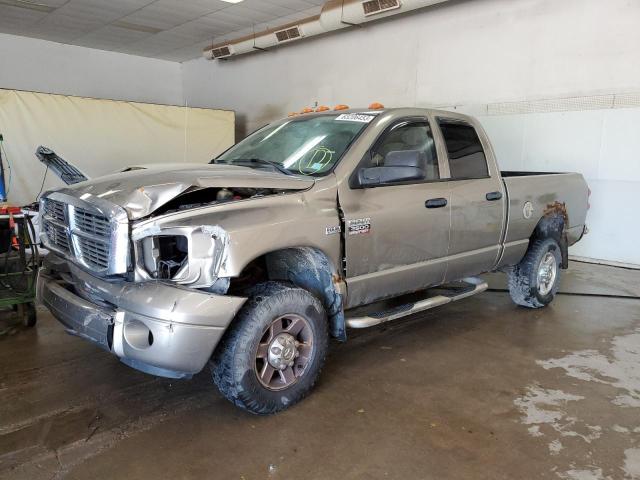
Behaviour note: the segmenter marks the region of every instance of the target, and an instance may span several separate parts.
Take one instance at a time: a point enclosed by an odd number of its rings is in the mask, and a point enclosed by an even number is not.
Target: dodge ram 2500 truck
[[[171,164],[140,166],[44,194],[41,200],[42,243],[51,251],[39,275],[38,296],[70,333],[89,339],[133,368],[158,376],[186,378],[210,365],[214,383],[228,400],[253,413],[266,414],[282,410],[303,398],[316,382],[327,352],[329,336],[346,341],[347,329],[367,327],[473,295],[488,287],[476,274],[498,270],[507,272],[512,301],[532,309],[549,305],[557,291],[560,269],[568,267],[567,248],[584,235],[589,192],[582,175],[572,173],[499,172],[490,142],[479,123],[470,117],[445,111],[401,107],[397,109],[329,111],[289,117],[262,128],[207,164]]]

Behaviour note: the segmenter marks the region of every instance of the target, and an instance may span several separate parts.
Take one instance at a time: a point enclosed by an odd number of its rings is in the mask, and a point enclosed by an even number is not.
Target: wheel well
[[[306,290],[318,298],[322,303],[328,316],[331,335],[341,341],[346,340],[346,332],[342,296],[336,284],[339,279],[336,268],[325,254],[318,249],[311,247],[294,247],[267,253],[251,261],[242,271],[239,276],[231,279],[229,292],[237,294],[247,290],[250,286],[270,280],[286,281]]]
[[[541,239],[552,238],[556,240],[559,244],[562,257],[561,268],[565,269],[568,268],[568,242],[566,233],[567,217],[565,208],[560,208],[554,207],[554,209],[546,212],[545,216],[542,217],[536,226],[529,240],[529,246],[536,240]]]

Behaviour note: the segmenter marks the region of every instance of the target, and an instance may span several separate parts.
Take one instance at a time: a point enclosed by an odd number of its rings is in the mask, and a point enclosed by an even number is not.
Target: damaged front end
[[[136,252],[136,277],[139,282],[151,279],[169,281],[192,288],[203,289],[220,294],[225,294],[228,287],[228,278],[220,282],[219,275],[224,266],[228,252],[229,236],[223,228],[217,225],[182,226],[161,228],[155,224],[132,230],[132,237]]]
[[[53,254],[46,257],[38,279],[38,298],[64,326],[68,333],[81,337],[94,343],[118,357],[123,363],[149,374],[172,378],[187,378],[203,369],[232,319],[245,302],[245,298],[226,295],[214,295],[194,289],[188,289],[163,282],[149,282],[137,283],[120,280],[98,278]]]
[[[209,216],[207,208],[244,200],[256,199],[289,193],[291,190],[259,188],[203,188],[193,187],[157,208],[149,217],[133,223],[131,237],[133,243],[135,260],[134,271],[136,281],[159,280],[172,282],[192,288],[201,289],[218,294],[225,294],[229,286],[229,278],[225,270],[230,240],[229,233],[218,223],[202,224],[197,219],[214,219],[217,215]]]
[[[154,216],[195,208],[295,191],[301,191],[310,188],[314,183],[313,179],[299,176],[289,176],[237,166],[221,165],[168,164],[161,166],[153,166],[141,167],[83,182],[65,190],[80,198],[104,200],[126,209],[131,222]]]
[[[150,374],[176,378],[188,377],[203,368],[230,322],[246,299],[225,295],[229,280],[219,280],[228,252],[229,234],[218,225],[178,226],[161,225],[162,216],[131,223],[122,213],[122,207],[108,205],[105,201],[88,197],[78,198],[69,191],[45,194],[41,206],[42,242],[50,251],[40,272],[38,282],[39,299],[66,328],[68,332],[91,341],[119,357],[123,363]]]
[[[282,194],[309,188],[310,182],[263,173],[259,177],[241,167],[199,166],[195,180],[186,181],[188,168],[179,171],[163,169],[135,170],[83,183],[43,195],[41,203],[41,240],[50,253],[39,276],[38,293],[40,300],[71,333],[92,341],[119,357],[127,365],[154,375],[178,378],[190,376],[203,368],[226,329],[247,298],[227,294],[230,281],[227,266],[233,236],[222,225],[228,214],[226,204]]]

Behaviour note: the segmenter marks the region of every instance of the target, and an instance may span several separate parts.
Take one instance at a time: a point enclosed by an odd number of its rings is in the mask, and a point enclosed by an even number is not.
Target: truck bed
[[[556,211],[565,217],[565,225],[569,244],[573,244],[581,237],[584,227],[588,204],[588,187],[582,175],[577,173],[530,172],[521,171],[503,171],[502,175],[507,194],[508,201],[507,224],[504,242],[505,248],[500,264],[507,265],[522,257],[528,245],[528,239],[542,216],[551,211]],[[528,219],[526,216],[529,201],[532,208]]]

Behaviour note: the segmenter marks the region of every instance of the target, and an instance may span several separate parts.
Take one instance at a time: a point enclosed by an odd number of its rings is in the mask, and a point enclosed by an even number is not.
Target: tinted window
[[[376,144],[371,152],[371,162],[368,166],[383,166],[385,157],[389,152],[398,151],[416,151],[420,152],[425,160],[426,167],[425,172],[426,180],[435,180],[439,178],[439,171],[435,144],[430,126],[427,122],[402,122],[392,127]]]
[[[447,148],[451,178],[484,178],[488,177],[488,172],[486,158],[481,144],[475,129],[470,125],[463,122],[439,119],[438,122]]]

